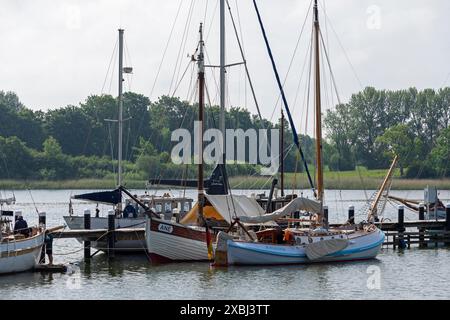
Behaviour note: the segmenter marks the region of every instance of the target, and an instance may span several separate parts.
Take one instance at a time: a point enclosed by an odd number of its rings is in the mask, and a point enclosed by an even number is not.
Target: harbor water
[[[450,250],[446,248],[396,250],[384,248],[376,260],[358,262],[292,266],[215,268],[206,263],[182,263],[162,265],[152,265],[145,254],[117,256],[110,262],[103,252],[95,256],[89,265],[84,263],[81,243],[73,239],[54,239],[54,263],[63,263],[69,266],[67,274],[24,273],[13,275],[0,276],[0,299],[177,299],[223,299],[227,300],[256,299],[281,299],[285,300],[306,299],[450,299],[450,294],[446,290],[450,285],[448,267],[450,263]],[[64,225],[63,216],[68,214],[70,195],[93,191],[91,190],[55,190],[14,191],[17,203],[8,209],[21,210],[29,225],[37,224],[38,218],[37,211],[46,212],[48,227]],[[349,204],[355,206],[357,222],[366,219],[361,210],[366,206],[366,200],[374,191],[330,191],[325,192],[331,222],[346,222]],[[419,200],[423,200],[423,191],[391,191],[392,195]],[[95,205],[73,202],[74,214],[82,216],[84,209],[95,210]],[[398,210],[392,203],[387,203],[384,216],[395,222]],[[450,191],[440,191],[440,198],[445,203],[450,203]],[[405,220],[417,220],[417,213],[406,211]],[[238,194],[260,193],[260,191],[233,191]],[[106,215],[109,206],[100,206],[101,214]],[[189,191],[185,194],[195,199],[195,191]],[[142,194],[144,190],[134,190],[131,192]],[[180,191],[172,191],[175,196],[180,196]],[[310,196],[310,192],[305,190],[303,195]],[[171,191],[163,190],[157,194]]]

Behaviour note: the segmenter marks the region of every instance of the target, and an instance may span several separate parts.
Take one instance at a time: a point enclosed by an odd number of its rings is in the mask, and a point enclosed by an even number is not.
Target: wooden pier
[[[110,233],[107,229],[93,229],[91,230],[81,229],[79,230],[67,230],[56,232],[54,233],[55,239],[63,239],[74,238],[81,239],[84,241],[107,241],[107,238]],[[115,240],[145,240],[145,228],[125,228],[123,229],[117,229],[113,231],[115,235]]]
[[[389,247],[404,249],[410,248],[417,245],[421,248],[425,248],[436,247],[440,245],[450,246],[450,204],[446,209],[446,220],[424,220],[424,208],[420,206],[419,216],[419,220],[404,221],[404,207],[399,205],[397,222],[377,222],[374,224],[385,233],[386,237],[385,241],[383,245]],[[77,230],[65,230],[61,231],[57,228],[51,232],[55,239],[63,239],[72,238],[81,239],[84,243],[84,255],[86,260],[92,257],[90,253],[91,242],[103,241],[107,244],[106,251],[110,257],[114,257],[115,242],[122,240],[145,240],[145,228],[130,228],[114,229],[114,216],[111,212],[109,216],[110,223],[108,229],[89,229],[90,225],[90,215],[88,211],[85,214],[85,229]],[[284,219],[288,223],[297,222],[307,224],[307,221],[299,219]],[[348,213],[350,222],[354,217],[354,208],[350,207]],[[343,226],[342,224],[331,224],[330,227],[338,227]]]

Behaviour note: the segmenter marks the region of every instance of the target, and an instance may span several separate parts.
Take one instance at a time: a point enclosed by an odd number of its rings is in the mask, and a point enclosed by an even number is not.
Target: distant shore
[[[81,180],[45,181],[0,180],[0,190],[35,190],[39,189],[48,190],[59,190],[68,189],[72,190],[95,189],[114,189],[117,183],[113,180],[105,179],[83,179]],[[383,175],[379,176],[375,174],[368,176],[363,174],[359,175],[349,175],[333,173],[327,173],[325,177],[325,183],[326,189],[335,190],[360,190],[364,189],[375,190],[379,188],[384,178]],[[436,186],[439,190],[450,189],[450,179],[407,179],[394,177],[391,190],[421,190],[428,186]],[[244,177],[230,177],[230,183],[232,189],[269,189],[273,180],[269,177],[250,177],[246,176]],[[288,173],[285,178],[285,189],[308,189],[309,187],[305,174],[298,174],[295,178],[294,174]],[[146,180],[126,180],[125,186],[130,189],[145,189],[146,185]],[[158,186],[158,189],[164,189],[164,186]]]

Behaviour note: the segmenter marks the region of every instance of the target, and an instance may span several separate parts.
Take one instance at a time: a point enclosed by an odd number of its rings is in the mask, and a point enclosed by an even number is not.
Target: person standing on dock
[[[53,243],[53,235],[47,232],[46,233],[45,238],[44,243],[45,241],[45,252],[47,255],[49,260],[49,264],[50,266],[53,265],[52,245]]]

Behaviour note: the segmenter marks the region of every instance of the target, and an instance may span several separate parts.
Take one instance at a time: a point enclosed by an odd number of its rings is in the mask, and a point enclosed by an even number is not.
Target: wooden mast
[[[204,216],[205,197],[204,184],[204,161],[203,157],[204,147],[203,141],[204,135],[204,117],[205,75],[204,52],[203,25],[201,22],[199,32],[200,36],[199,47],[199,54],[197,58],[198,68],[199,101],[199,115],[198,119],[199,123],[199,149],[198,184],[198,216],[201,222],[204,226],[206,230],[206,238],[205,238],[208,251],[208,259],[210,260],[214,259],[213,254],[212,240],[207,221]]]
[[[372,220],[370,219],[372,218],[376,218],[378,214],[377,210],[378,204],[388,184],[392,177],[395,168],[398,161],[398,156],[396,155],[386,176],[379,191],[378,192],[376,197],[369,210],[368,217],[368,221]]]
[[[280,141],[280,150],[279,155],[280,153],[280,160],[279,158],[280,164],[280,182],[281,196],[283,197],[285,196],[284,181],[284,172],[285,174],[284,163],[285,154],[284,145],[284,131],[285,119],[283,110],[281,110],[281,121],[280,128],[281,126]]]
[[[315,0],[314,7],[314,31],[315,53],[315,109],[316,117],[315,121],[316,137],[316,141],[317,181],[317,200],[323,203],[324,193],[323,169],[322,150],[322,138],[321,115],[321,96],[320,65],[320,31],[319,22],[318,7],[317,0]]]
[[[203,154],[203,141],[204,119],[204,93],[205,73],[203,47],[203,31],[202,24],[200,24],[200,31],[199,54],[197,58],[198,68],[198,74],[199,96],[199,117],[198,115],[199,127],[198,138],[199,142],[198,177],[198,215],[201,220],[204,220],[203,213],[204,202],[205,198],[204,191],[204,177]]]

